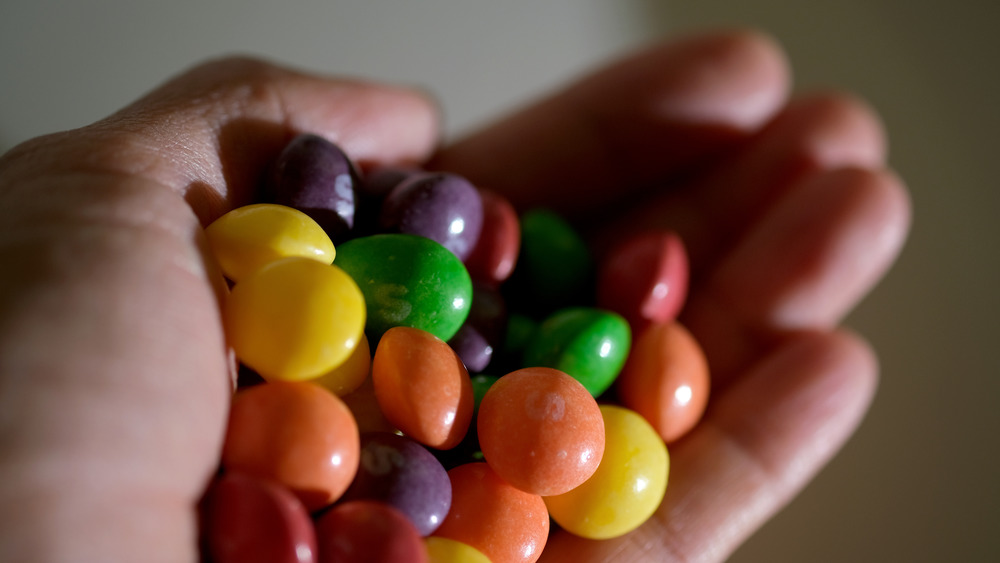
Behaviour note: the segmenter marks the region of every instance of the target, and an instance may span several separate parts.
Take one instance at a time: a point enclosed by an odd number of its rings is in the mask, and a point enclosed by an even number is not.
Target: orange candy
[[[358,467],[360,444],[357,426],[347,406],[332,393],[321,387],[307,382],[273,382],[251,387],[236,394],[231,405],[229,423],[222,454],[222,464],[224,468],[260,478],[274,480],[292,490],[311,512],[323,507],[338,499],[351,483]]]
[[[460,358],[444,341],[428,332],[415,328],[398,326],[390,329],[380,338],[373,361],[372,374],[376,398],[387,419],[404,433],[422,444],[439,449],[450,449],[462,441],[470,424],[474,403],[472,387],[468,373]]]
[[[639,336],[616,383],[619,396],[623,404],[642,415],[654,428],[666,443],[671,443],[687,433],[700,419],[706,407],[710,385],[709,369],[705,356],[699,344],[686,328],[676,322],[653,324]]]
[[[505,482],[486,463],[471,463],[456,467],[448,472],[452,485],[452,505],[447,517],[433,535],[465,543],[481,551],[493,563],[532,563],[540,557],[548,536],[549,526],[549,516],[543,499],[539,496],[522,491]]]
[[[524,491],[545,496],[562,494],[580,485],[596,471],[604,451],[605,440],[603,419],[597,402],[582,384],[572,377],[556,369],[533,367],[518,370],[499,378],[486,393],[479,407],[478,434],[481,448],[487,462],[504,480]]]

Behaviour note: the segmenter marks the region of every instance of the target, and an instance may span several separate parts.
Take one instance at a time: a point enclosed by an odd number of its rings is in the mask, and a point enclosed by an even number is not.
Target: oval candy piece
[[[516,296],[515,309],[547,312],[576,303],[586,302],[593,288],[594,263],[590,250],[574,227],[559,215],[544,209],[532,209],[521,216],[521,245],[518,264],[511,278],[512,290]]]
[[[540,557],[548,537],[549,519],[544,502],[540,496],[521,491],[503,480],[485,463],[469,463],[454,468],[448,472],[453,491],[452,507],[445,521],[433,536],[450,539],[470,545],[487,556],[492,563],[533,563]]]
[[[304,506],[289,490],[271,481],[231,472],[220,477],[210,486],[204,501],[203,523],[207,549],[213,563],[312,563],[316,562],[317,544],[312,519]]]
[[[686,328],[676,322],[653,324],[637,338],[630,355],[616,383],[618,395],[623,405],[641,414],[668,444],[678,439],[692,429],[700,419],[706,407],[710,391],[709,367],[705,356],[699,344]]]
[[[520,250],[520,222],[515,210],[509,201],[498,193],[488,190],[479,190],[483,209],[483,225],[476,244],[464,261],[473,280],[495,286],[506,280],[513,272]]]
[[[446,470],[432,453],[411,439],[391,433],[380,432],[361,434],[360,466],[354,480],[343,496],[344,501],[363,499],[379,501],[391,506],[408,517],[422,537],[434,532],[443,521],[451,505],[451,486]]]
[[[545,496],[562,494],[578,486],[590,477],[598,467],[604,450],[604,423],[597,402],[577,380],[555,369],[535,367],[521,369],[499,378],[484,395],[478,411],[478,435],[481,448],[487,463],[505,481],[524,491]]]
[[[676,233],[668,231],[639,234],[626,239],[611,251],[600,267],[598,278],[598,305],[618,313],[627,319],[636,334],[650,324],[668,322],[677,316],[686,299],[689,273],[688,258],[682,241]]]
[[[290,489],[311,512],[330,504],[342,495],[353,479],[359,463],[359,436],[357,426],[347,406],[336,396],[320,386],[307,382],[273,382],[255,386],[239,392],[233,397],[221,459],[222,466],[227,470],[275,481]]]
[[[425,445],[439,449],[449,449],[461,442],[470,424],[474,401],[469,374],[461,360],[444,341],[423,330],[407,327],[393,327],[384,334],[377,347],[373,361],[372,374],[376,397],[386,418],[405,434]]]
[[[462,177],[447,173],[429,173],[412,176],[398,184],[386,197],[381,206],[380,224],[384,229],[426,237],[439,243],[457,256],[461,261],[471,253],[479,237],[483,224],[483,205],[481,197],[475,187]]]
[[[303,258],[293,257],[270,263],[234,286],[224,304],[223,319],[227,337],[238,358],[269,381],[281,380],[296,381],[315,378],[339,366],[353,353],[360,342],[365,324],[366,307],[363,295],[353,279],[338,267]]]
[[[225,276],[232,281],[239,281],[267,264],[285,257],[297,256],[311,259],[330,265],[335,257],[335,248],[329,237],[315,221],[302,212],[287,206],[272,204],[254,204],[233,209],[212,222],[205,230],[208,243]]]
[[[449,539],[440,537],[430,537],[425,539],[425,543],[429,557],[429,563],[491,563],[489,559],[483,553],[469,545],[464,543]]]
[[[544,501],[553,519],[562,527],[571,533],[588,539],[607,539],[623,535],[640,526],[655,512],[662,500],[666,490],[669,465],[667,448],[652,427],[636,412],[613,405],[604,405],[600,407],[604,419],[606,438],[603,458],[596,472],[580,486],[562,495],[545,497]]]
[[[390,506],[376,501],[356,500],[339,504],[319,516],[316,522],[316,531],[318,546],[318,563],[353,563],[374,562],[427,563],[428,557],[423,540],[411,522],[402,513]]]
[[[371,343],[377,348],[380,337],[387,330],[395,326],[407,326],[427,331],[446,341],[454,335],[465,321],[470,311],[472,299],[472,284],[465,267],[457,257],[438,243],[423,237],[405,234],[382,234],[354,239],[340,245],[334,264],[340,267],[356,281],[364,296],[368,311],[367,332]]]
[[[313,218],[333,240],[339,240],[353,227],[355,211],[355,190],[359,180],[352,162],[338,146],[317,135],[311,134],[301,134],[288,143],[276,161],[274,195],[276,203],[296,208]]]
[[[631,333],[627,321],[618,314],[596,308],[576,307],[557,311],[538,326],[524,353],[524,365],[530,367],[550,367],[565,372],[580,381],[594,397],[599,396],[613,383],[626,361],[631,343]]]

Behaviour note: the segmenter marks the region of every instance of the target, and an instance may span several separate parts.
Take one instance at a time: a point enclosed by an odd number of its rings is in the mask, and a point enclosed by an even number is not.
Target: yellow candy
[[[490,560],[481,552],[473,547],[461,542],[441,537],[432,537],[425,538],[425,543],[429,557],[429,563],[490,563]]]
[[[600,407],[604,419],[606,439],[604,455],[596,473],[580,486],[564,494],[544,498],[551,516],[560,526],[574,534],[591,539],[608,539],[628,533],[641,525],[656,511],[665,493],[669,468],[669,457],[665,444],[649,423],[638,414],[622,407],[607,405]]]
[[[348,358],[361,341],[366,315],[364,299],[355,281],[338,267],[306,258],[290,257],[270,263],[235,285],[225,304],[224,311],[225,329],[237,357],[267,380],[297,381],[315,378],[336,368]]]
[[[213,222],[205,230],[210,248],[222,267],[224,273],[230,280],[239,281],[261,267],[278,259],[294,256],[309,258],[328,264],[332,263],[335,257],[335,248],[329,237],[315,221],[304,213],[293,208],[274,204],[255,204],[234,209]]]
[[[369,343],[366,336],[362,333],[360,342],[352,353],[343,363],[312,381],[326,388],[338,396],[342,397],[351,393],[359,387],[370,374],[371,366],[371,356]]]

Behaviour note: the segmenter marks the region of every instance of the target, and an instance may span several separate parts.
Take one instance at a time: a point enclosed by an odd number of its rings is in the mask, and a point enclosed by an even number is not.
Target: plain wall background
[[[788,49],[799,90],[832,86],[862,94],[881,112],[889,132],[892,162],[911,186],[915,219],[910,242],[890,275],[848,320],[850,325],[873,341],[880,354],[884,375],[873,408],[857,435],[808,489],[732,558],[739,562],[1000,561],[1000,360],[994,340],[1000,335],[1000,262],[995,258],[1000,206],[998,142],[1000,87],[999,42],[994,38],[1000,5],[986,0],[843,0],[823,3],[789,0],[691,1],[621,0],[508,0],[501,2],[428,0],[280,1],[0,0],[0,152],[31,136],[83,125],[110,113],[173,74],[204,58],[235,52],[257,54],[308,69],[424,85],[440,97],[450,135],[488,119],[629,48],[680,31],[723,25],[756,26],[772,34]]]

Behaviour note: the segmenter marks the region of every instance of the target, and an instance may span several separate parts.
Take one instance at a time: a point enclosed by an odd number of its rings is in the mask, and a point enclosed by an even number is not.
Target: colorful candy
[[[599,396],[613,383],[625,363],[631,343],[631,333],[627,322],[620,315],[595,308],[577,307],[560,310],[542,322],[527,345],[524,355],[524,365],[550,367],[568,373],[582,383],[593,396]]]
[[[608,539],[628,533],[643,523],[655,512],[665,493],[670,459],[666,447],[655,431],[639,414],[618,406],[606,405],[600,407],[605,422],[606,444],[602,461],[594,475],[579,487],[561,495],[545,497],[545,503],[552,517],[560,526],[574,534],[591,539]]]
[[[521,237],[520,222],[514,209],[508,200],[499,194],[486,190],[480,190],[483,212],[483,225],[477,242],[465,260],[466,266],[473,280],[496,286],[505,281],[513,272],[520,250],[520,241]]]
[[[554,495],[564,493],[578,486],[589,478],[597,468],[604,451],[604,424],[597,402],[577,380],[555,369],[534,367],[522,369],[501,377],[485,394],[478,411],[478,432],[480,445],[487,463],[500,477],[521,490],[540,495]]]
[[[428,450],[411,439],[391,433],[365,433],[361,437],[360,466],[352,484],[342,497],[345,501],[359,499],[377,500],[393,507],[406,516],[422,536],[432,534],[443,521],[451,505],[451,485],[445,468]]]
[[[275,481],[289,488],[310,511],[320,509],[340,497],[352,481],[359,463],[359,435],[353,416],[341,400],[325,389],[309,382],[274,382],[255,386],[239,392],[233,398],[221,461],[224,469]]]
[[[350,275],[361,289],[368,308],[367,332],[371,342],[376,343],[384,332],[395,326],[407,326],[425,330],[444,340],[448,340],[457,332],[468,316],[472,299],[472,284],[467,271],[455,255],[436,242],[419,236],[406,234],[381,234],[351,240],[339,246],[335,263]]]
[[[449,449],[457,445],[465,435],[471,421],[473,406],[473,395],[468,373],[460,358],[445,342],[426,331],[408,327],[395,327],[388,330],[379,342],[373,361],[372,375],[377,399],[388,420],[405,433],[424,445],[440,449]]]
[[[332,239],[338,240],[351,230],[354,224],[357,176],[352,163],[339,147],[316,135],[304,134],[296,137],[284,149],[275,163],[274,198],[277,203],[296,208],[313,218]]]
[[[207,227],[205,231],[209,246],[227,278],[233,281],[239,281],[264,266],[279,259],[292,256],[308,258],[327,264],[332,263],[335,256],[335,249],[331,240],[317,223],[307,215],[293,208],[274,204],[254,204],[232,210],[220,217]]]
[[[318,543],[318,563],[427,563],[428,557],[422,538],[407,517],[389,505],[374,501],[356,500],[339,504],[321,515],[316,522],[316,532]]]
[[[453,493],[452,507],[444,522],[433,535],[450,539],[470,545],[486,555],[492,563],[532,563],[540,557],[548,536],[549,519],[544,502],[540,496],[522,491],[505,482],[486,463],[470,463],[454,468],[448,472],[451,481]]]
[[[586,296],[590,291],[594,268],[593,257],[583,240],[573,227],[559,215],[545,209],[535,209],[524,213],[521,219],[521,247],[518,265],[512,277],[518,297],[524,300],[530,308],[547,311],[586,301]]]
[[[413,175],[404,180],[392,189],[382,202],[380,224],[387,232],[398,232],[426,237],[439,243],[463,261],[471,252],[479,238],[483,222],[483,203],[479,193],[466,179],[453,174],[435,173]]]
[[[483,553],[469,545],[450,539],[439,537],[430,537],[425,539],[425,543],[429,558],[429,563],[491,563],[489,559]]]
[[[687,296],[688,278],[688,260],[683,243],[676,233],[666,231],[643,233],[626,239],[611,251],[599,270],[597,298],[599,305],[622,315],[628,320],[634,332],[638,333],[651,323],[661,323],[673,320],[679,312]]]
[[[355,281],[337,267],[308,259],[293,257],[270,263],[234,286],[224,305],[223,318],[229,340],[238,358],[266,379],[295,381],[315,378],[339,366],[352,354],[361,340],[365,321],[365,300]]]
[[[656,430],[665,443],[669,444],[689,432],[700,419],[707,405],[710,385],[708,364],[704,354],[694,337],[680,324],[675,322],[651,325],[637,340],[630,356],[616,384],[619,397],[624,405],[641,414]]]
[[[316,561],[317,545],[315,533],[311,518],[302,503],[287,489],[274,482],[237,473],[227,473],[212,484],[203,503],[203,516],[207,551],[214,563],[312,563]]]

